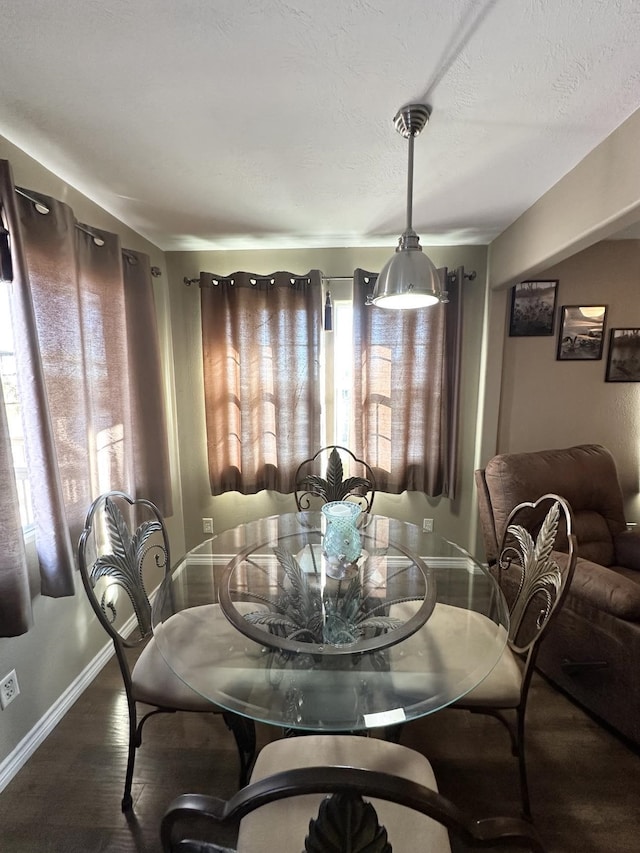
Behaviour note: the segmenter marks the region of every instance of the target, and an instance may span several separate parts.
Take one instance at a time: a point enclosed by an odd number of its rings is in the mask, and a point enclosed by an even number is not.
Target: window
[[[249,495],[265,489],[288,493],[298,460],[310,457],[319,446],[335,444],[346,446],[375,470],[379,488],[395,495],[407,490],[454,497],[460,314],[457,282],[451,282],[449,305],[406,312],[378,310],[369,306],[368,297],[377,276],[358,269],[353,279],[328,279],[333,309],[333,332],[321,333],[321,272],[314,270],[302,278],[281,271],[266,277],[240,271],[227,278],[203,272],[200,277],[203,341],[204,385],[211,494],[235,491]],[[290,285],[303,288],[305,299],[296,307]],[[257,345],[267,333],[269,350]]]
[[[29,527],[33,522],[33,514],[25,451],[25,444],[18,386],[10,301],[10,283],[0,280],[0,374],[8,423],[9,427],[21,518],[23,528]]]
[[[352,332],[353,310],[351,301],[338,300],[334,310],[334,375],[333,380],[334,410],[334,427],[335,443],[344,446],[348,446],[350,442],[350,422],[352,407],[353,355]]]
[[[350,447],[352,440],[353,337],[353,310],[351,282],[331,281],[329,289],[331,293],[332,305],[332,332],[323,334],[321,338],[321,358],[323,366],[324,391],[323,396],[324,401],[322,430],[323,444],[334,444]]]

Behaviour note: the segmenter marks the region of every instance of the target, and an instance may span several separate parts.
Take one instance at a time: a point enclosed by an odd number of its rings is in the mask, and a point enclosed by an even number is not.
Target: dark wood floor
[[[109,850],[120,853],[158,853],[160,821],[164,810],[173,797],[186,791],[212,792],[224,797],[234,792],[238,762],[232,740],[219,716],[188,714],[157,717],[148,722],[144,744],[138,755],[134,784],[134,818],[127,820],[120,810],[126,751],[126,711],[116,664],[112,660],[0,796],[0,849],[5,853],[96,853]],[[534,820],[551,853],[637,853],[640,849],[640,756],[536,676],[530,700],[528,755]],[[442,791],[477,816],[519,813],[516,765],[509,752],[506,733],[496,720],[448,710],[405,726],[401,742],[424,752],[432,762]],[[280,735],[279,730],[264,726],[259,728],[260,744]],[[454,842],[456,852],[467,849]]]

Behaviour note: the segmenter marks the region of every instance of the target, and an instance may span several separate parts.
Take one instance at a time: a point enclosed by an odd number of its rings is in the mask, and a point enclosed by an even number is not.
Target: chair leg
[[[531,820],[531,813],[525,755],[525,707],[521,706],[515,709],[516,716],[515,725],[512,717],[508,717],[498,709],[467,707],[471,712],[491,716],[499,720],[507,730],[510,738],[512,755],[518,759],[519,777],[522,807],[522,815],[524,819]]]
[[[121,811],[125,813],[132,811],[132,800],[131,791],[135,760],[136,750],[140,742],[141,736],[137,726],[137,718],[135,702],[128,697],[129,713],[129,726],[128,753],[124,792],[121,804]]]
[[[256,747],[256,734],[254,721],[250,719],[231,712],[223,712],[223,718],[229,730],[233,733],[237,746],[240,762],[239,787],[242,788],[247,784],[249,773],[255,757]]]
[[[525,708],[521,707],[517,709],[517,735],[518,749],[517,754],[519,765],[519,771],[523,818],[530,821],[532,818],[531,812],[525,754]]]
[[[512,720],[508,718],[503,712],[497,709],[485,708],[477,708],[470,705],[467,709],[473,714],[480,714],[493,717],[501,723],[507,731],[510,739],[511,753],[515,758],[518,754],[518,736],[517,727],[514,727]]]
[[[131,792],[135,761],[136,751],[142,744],[142,730],[145,723],[149,718],[161,713],[175,713],[175,709],[156,708],[146,714],[137,722],[136,704],[133,700],[129,700],[129,738],[128,755],[124,794],[121,804],[121,808],[123,812],[130,812],[132,809],[132,799]]]

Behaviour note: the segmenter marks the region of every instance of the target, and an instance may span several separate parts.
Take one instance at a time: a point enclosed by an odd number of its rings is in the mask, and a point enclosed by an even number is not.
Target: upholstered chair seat
[[[427,853],[451,853],[449,831],[464,841],[464,849],[493,847],[527,849],[535,853],[545,853],[544,846],[532,824],[514,817],[487,817],[478,820],[438,792],[433,770],[426,757],[414,750],[372,737],[327,734],[302,736],[273,741],[260,752],[248,786],[226,801],[210,795],[182,794],[169,805],[161,824],[161,837],[164,853],[301,853],[328,853],[332,851],[368,851],[372,853],[412,853],[417,850]],[[216,828],[240,821],[236,848],[221,847],[215,841]]]
[[[466,694],[461,701],[467,706],[485,706],[489,705],[496,708],[507,709],[517,708],[521,700],[521,696],[523,673],[523,666],[521,660],[506,647],[499,661],[483,681]]]
[[[355,735],[327,736],[323,734],[290,738],[267,745],[258,755],[251,777],[252,783],[281,771],[320,765],[350,766],[368,770],[381,771],[409,779],[437,791],[437,784],[431,765],[424,756],[410,749],[375,738],[366,738]],[[255,853],[259,851],[278,851],[282,853],[300,853],[301,843],[308,831],[310,817],[316,815],[323,796],[317,794],[297,797],[268,804],[243,818],[239,831],[237,849],[238,853]],[[372,799],[379,821],[386,829],[394,850],[398,853],[415,850],[417,838],[421,848],[445,853],[451,850],[447,831],[442,825],[420,813],[396,804]]]
[[[156,642],[152,641],[145,646],[133,667],[131,676],[132,686],[132,695],[136,702],[142,702],[146,704],[189,711],[212,712],[211,702],[197,693],[172,671],[161,653]],[[182,629],[187,637],[189,633],[188,624],[189,619],[183,620]],[[185,645],[185,659],[188,660],[189,646]],[[220,605],[208,605],[203,607],[212,610]],[[163,627],[170,626],[170,619]],[[189,616],[191,611],[186,611],[185,615]],[[204,608],[193,608],[198,611]],[[188,666],[184,673],[188,674]]]

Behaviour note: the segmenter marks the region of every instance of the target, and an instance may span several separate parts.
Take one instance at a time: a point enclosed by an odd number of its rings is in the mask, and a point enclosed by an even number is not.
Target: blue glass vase
[[[360,533],[357,526],[357,522],[362,510],[358,504],[348,501],[336,501],[325,504],[322,508],[322,512],[326,520],[326,528],[323,539],[323,554],[327,562],[327,575],[339,579],[352,576],[357,570],[357,561],[361,554],[362,546]]]

